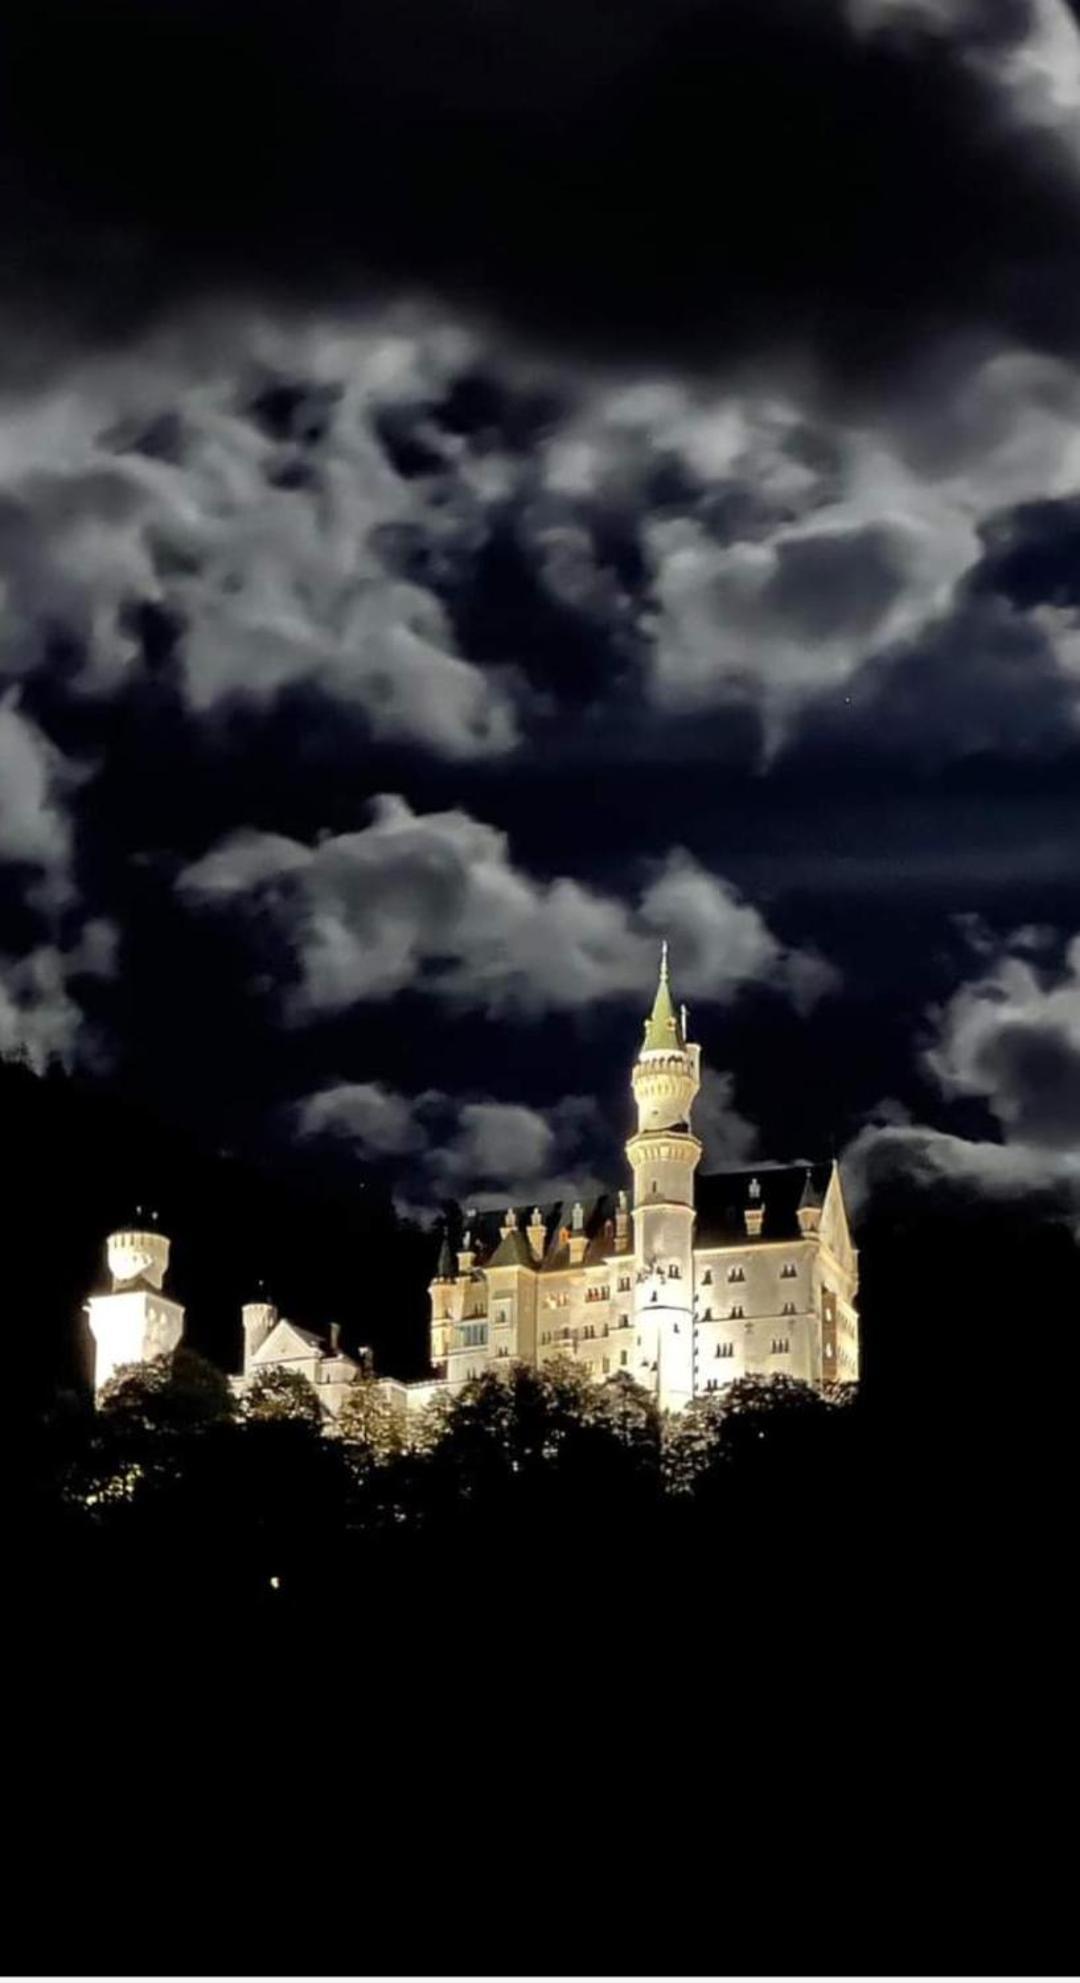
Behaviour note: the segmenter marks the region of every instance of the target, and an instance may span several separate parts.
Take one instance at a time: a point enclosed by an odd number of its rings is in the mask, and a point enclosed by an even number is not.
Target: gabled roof
[[[801,1164],[761,1166],[698,1175],[695,1187],[696,1220],[695,1247],[743,1245],[801,1237],[797,1215],[800,1205],[821,1203],[829,1180],[830,1166]],[[763,1212],[760,1235],[753,1238],[746,1233],[745,1210],[755,1207]],[[751,1184],[756,1180],[760,1195],[751,1195]]]
[[[299,1340],[300,1345],[320,1355],[326,1353],[327,1345],[319,1336],[284,1317],[279,1318],[252,1357],[254,1363],[284,1360],[285,1353],[282,1347],[282,1336]],[[270,1347],[277,1342],[276,1350]]]
[[[489,1268],[513,1266],[535,1267],[536,1263],[528,1239],[519,1227],[515,1226],[500,1236],[499,1243],[494,1252],[485,1264]]]

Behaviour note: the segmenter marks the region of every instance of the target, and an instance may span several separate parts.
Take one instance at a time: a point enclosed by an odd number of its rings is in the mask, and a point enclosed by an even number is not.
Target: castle
[[[520,1362],[537,1366],[568,1356],[599,1383],[622,1371],[654,1395],[662,1410],[675,1411],[742,1376],[783,1373],[817,1386],[857,1381],[859,1372],[858,1273],[837,1166],[776,1165],[698,1175],[703,1146],[692,1131],[692,1110],[700,1085],[700,1048],[688,1040],[686,1008],[675,1010],[665,943],[656,993],[631,1078],[638,1125],[626,1145],[633,1188],[579,1202],[471,1214],[456,1254],[444,1238],[431,1290],[431,1377],[416,1384],[380,1377],[377,1386],[407,1421],[440,1393],[456,1393],[470,1378]],[[98,1392],[116,1367],[172,1350],[182,1339],[184,1310],[163,1291],[170,1243],[157,1232],[124,1232],[107,1241],[112,1287],[86,1304],[95,1348],[95,1385]],[[243,1308],[243,1372],[234,1382],[241,1393],[267,1369],[291,1369],[310,1380],[331,1423],[352,1383],[375,1376],[366,1350],[351,1356],[283,1317],[268,1303]]]

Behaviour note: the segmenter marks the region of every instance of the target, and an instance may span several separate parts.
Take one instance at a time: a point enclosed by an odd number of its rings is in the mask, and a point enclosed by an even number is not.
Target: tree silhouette
[[[272,1367],[257,1374],[245,1391],[242,1405],[243,1417],[250,1423],[265,1421],[297,1421],[313,1428],[322,1424],[322,1411],[316,1391],[306,1376],[302,1373],[279,1367]]]

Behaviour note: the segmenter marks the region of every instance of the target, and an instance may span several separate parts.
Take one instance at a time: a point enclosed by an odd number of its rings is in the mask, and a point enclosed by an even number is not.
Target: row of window
[[[611,1297],[611,1287],[605,1284],[586,1288],[585,1299],[588,1303],[607,1302]],[[569,1290],[560,1290],[545,1297],[547,1305],[561,1307],[568,1306],[571,1298]],[[729,1284],[745,1284],[745,1270],[740,1266],[734,1266],[728,1270],[726,1278]],[[780,1279],[797,1279],[798,1268],[789,1262],[780,1268]],[[630,1293],[631,1281],[628,1276],[620,1276],[617,1285],[617,1292],[621,1294]],[[673,1262],[667,1268],[667,1278],[671,1280],[681,1280],[681,1267]],[[713,1286],[712,1269],[704,1269],[700,1285]],[[795,1312],[792,1308],[782,1312]]]

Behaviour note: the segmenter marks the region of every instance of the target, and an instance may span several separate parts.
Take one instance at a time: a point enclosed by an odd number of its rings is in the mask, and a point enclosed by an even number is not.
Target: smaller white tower
[[[279,1318],[276,1305],[265,1301],[244,1304],[241,1310],[244,1342],[243,1371],[245,1379],[251,1375],[252,1362],[256,1354],[272,1332]]]
[[[110,1235],[105,1246],[112,1291],[91,1297],[85,1306],[95,1346],[94,1388],[97,1396],[116,1370],[123,1365],[148,1361],[174,1350],[183,1338],[184,1308],[163,1291],[169,1260],[170,1240],[156,1230],[125,1229]]]

